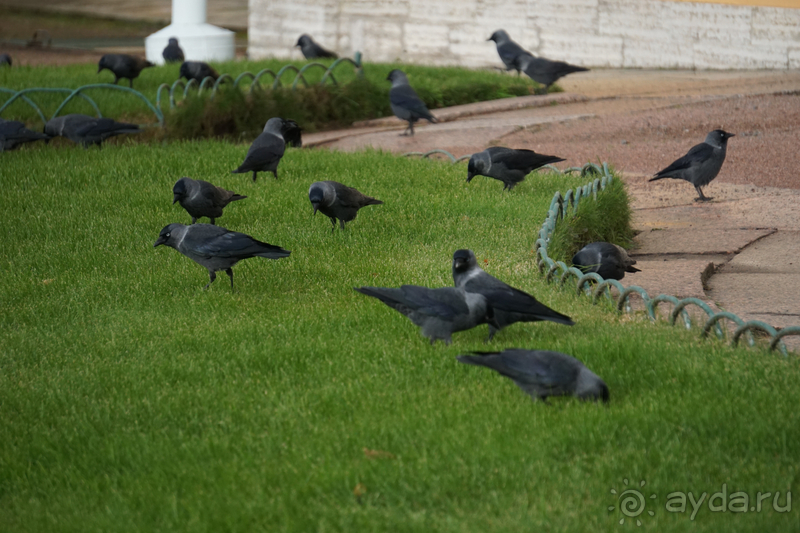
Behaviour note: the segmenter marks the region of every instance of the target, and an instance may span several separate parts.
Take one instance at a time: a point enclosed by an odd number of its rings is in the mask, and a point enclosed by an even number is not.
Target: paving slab
[[[717,273],[708,280],[708,296],[721,308],[736,313],[741,317],[755,315],[762,315],[772,317],[765,322],[781,327],[800,324],[800,300],[797,289],[800,285],[800,274],[789,274]]]
[[[754,243],[746,248],[725,265],[724,274],[743,273],[766,274],[785,274],[800,275],[800,231],[778,231]],[[800,290],[797,290],[796,295],[800,303]],[[800,287],[799,284],[792,287]]]
[[[714,262],[707,259],[684,258],[676,259],[652,258],[642,259],[638,257],[636,267],[640,268],[641,272],[627,274],[622,281],[623,285],[637,285],[646,290],[651,297],[663,294],[674,296],[680,299],[691,298],[707,299],[702,282],[702,273]]]
[[[694,224],[687,221],[685,228],[675,229],[648,229],[643,231],[635,237],[636,248],[631,252],[634,257],[652,255],[675,254],[715,254],[736,254],[752,243],[775,232],[773,229],[715,229],[711,231],[701,227],[694,227]]]

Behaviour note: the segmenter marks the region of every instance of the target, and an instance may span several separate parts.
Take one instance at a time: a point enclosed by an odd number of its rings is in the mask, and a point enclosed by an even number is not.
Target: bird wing
[[[491,307],[500,311],[523,314],[543,320],[551,321],[568,325],[572,325],[575,323],[567,316],[559,313],[543,304],[537,300],[531,295],[520,290],[509,286],[505,289],[498,288],[476,289],[470,289],[470,292],[475,292],[483,295]]]
[[[431,116],[430,112],[423,101],[419,97],[413,88],[409,85],[400,85],[390,89],[390,102],[394,105],[406,109],[423,117]]]
[[[515,42],[509,39],[507,42],[497,46],[497,50],[501,59],[507,66],[511,67],[518,68],[516,61],[519,55],[529,53]]]
[[[526,172],[530,172],[545,165],[557,162],[564,161],[564,159],[554,156],[539,154],[534,151],[525,149],[505,149],[507,150],[492,153],[492,162],[498,164],[502,164],[507,168],[511,170],[520,170]]]
[[[270,164],[281,159],[285,151],[285,144],[281,142],[273,135],[269,133],[262,133],[255,140],[249,149],[245,159],[239,169],[246,171],[252,168]]]
[[[465,301],[452,294],[439,290],[418,286],[404,285],[399,288],[363,287],[354,289],[363,294],[374,297],[407,316],[414,312],[443,319],[451,319],[460,314],[469,314],[469,309]]]
[[[687,154],[676,160],[667,167],[657,173],[656,177],[664,176],[668,173],[678,170],[684,170],[694,166],[707,160],[713,156],[714,147],[706,143],[701,143],[691,148]]]
[[[550,389],[563,386],[576,380],[581,366],[562,354],[555,352],[532,350],[510,349],[501,352],[472,352],[481,357],[472,357],[470,363],[488,367],[517,382]]]
[[[96,136],[114,133],[134,133],[140,131],[138,125],[123,123],[118,123],[109,118],[100,118],[98,119],[90,119],[78,125],[74,131],[75,135],[82,137],[89,136]]]
[[[242,259],[251,257],[270,251],[277,251],[281,248],[261,242],[248,235],[220,228],[223,232],[217,232],[208,228],[202,228],[203,232],[197,232],[201,235],[187,235],[184,243],[190,246],[196,254],[206,257],[216,257]],[[265,250],[265,246],[276,250]]]

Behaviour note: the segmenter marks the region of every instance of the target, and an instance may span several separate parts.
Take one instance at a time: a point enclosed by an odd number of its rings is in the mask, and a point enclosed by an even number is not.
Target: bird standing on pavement
[[[389,94],[390,98],[390,105],[393,112],[397,117],[408,122],[408,128],[400,135],[406,135],[407,131],[409,136],[414,136],[414,131],[413,124],[420,119],[424,119],[431,123],[436,123],[437,119],[432,115],[424,103],[410,85],[404,72],[398,69],[394,69],[389,74],[387,78],[392,84]]]
[[[487,367],[510,379],[535,401],[540,399],[546,402],[547,397],[572,395],[583,400],[601,400],[606,404],[609,399],[609,390],[603,380],[591,371],[579,360],[566,354],[550,351],[515,349],[507,349],[501,352],[474,352],[470,355],[461,355],[456,357],[461,363]]]
[[[272,172],[275,178],[278,179],[277,168],[285,152],[285,141],[281,132],[286,124],[283,118],[273,117],[268,120],[261,134],[252,143],[242,164],[231,173],[253,173],[253,183],[257,178],[257,172],[262,171]]]
[[[298,39],[295,47],[300,47],[302,53],[305,59],[328,58],[338,58],[337,54],[324,48],[317,43],[307,34],[302,34]]]
[[[432,345],[437,340],[442,340],[449,345],[452,333],[470,329],[480,324],[493,321],[491,309],[482,295],[467,292],[462,289],[449,287],[433,289],[414,285],[404,285],[399,288],[365,287],[355,288],[360,293],[376,298],[409,318],[413,323],[421,328],[422,334],[430,339]]]
[[[102,142],[113,136],[124,134],[141,133],[138,125],[126,123],[120,123],[108,118],[97,118],[81,114],[69,114],[51,119],[45,124],[44,133],[52,137],[60,136],[65,137],[82,146],[86,149],[91,145],[96,145],[100,148]]]
[[[194,79],[198,84],[202,83],[204,79],[209,78],[216,82],[219,77],[219,75],[216,70],[206,63],[198,61],[184,61],[181,65],[179,72],[179,77],[184,77],[188,81]]]
[[[162,56],[166,63],[170,63],[181,62],[181,63],[185,60],[185,56],[183,51],[178,42],[177,38],[172,37],[168,39],[168,44],[162,52]]]
[[[173,206],[177,201],[192,216],[192,224],[196,224],[197,218],[206,217],[210,218],[210,224],[215,224],[215,219],[222,216],[224,208],[231,202],[247,198],[248,197],[227,190],[202,180],[197,180],[187,177],[182,177],[175,184],[173,188]]]
[[[232,267],[241,260],[253,257],[262,257],[272,259],[278,259],[290,256],[290,251],[283,248],[259,241],[248,235],[228,230],[222,227],[208,224],[194,224],[187,226],[177,223],[172,223],[163,228],[153,247],[167,245],[206,268],[209,273],[210,281],[203,289],[207,289],[215,280],[217,271],[224,270],[230,279],[233,291],[233,276]]]
[[[483,295],[494,312],[494,322],[489,322],[489,335],[487,342],[491,340],[497,331],[516,322],[550,321],[571,326],[575,323],[567,316],[553,310],[541,303],[532,296],[503,282],[485,272],[478,264],[474,253],[467,249],[456,250],[453,256],[452,271],[455,286],[465,290],[470,293],[477,293]]]
[[[688,153],[657,173],[648,181],[654,181],[665,178],[681,179],[692,183],[699,195],[695,201],[708,201],[714,198],[704,196],[701,187],[711,182],[718,174],[726,157],[727,143],[729,138],[736,134],[726,132],[718,128],[707,135],[705,141],[691,148]]]
[[[355,219],[359,209],[366,206],[384,204],[381,200],[367,196],[356,189],[334,181],[319,181],[313,183],[309,189],[308,196],[313,208],[314,216],[318,210],[328,217],[333,225],[332,232],[335,231],[337,219],[343,231],[346,223]]]
[[[114,84],[118,83],[119,79],[129,79],[129,84],[132,89],[133,79],[138,77],[140,73],[144,68],[153,67],[154,64],[142,58],[137,57],[125,54],[104,54],[101,58],[98,64],[98,73],[105,69],[110,70],[115,76]]]
[[[605,279],[622,280],[626,272],[633,273],[641,271],[634,267],[636,261],[630,258],[624,248],[608,242],[594,242],[585,246],[572,257],[572,264],[585,273],[596,273]]]
[[[14,150],[22,144],[39,140],[50,139],[49,135],[30,130],[22,122],[13,120],[5,120],[0,117],[0,153],[7,151]]]
[[[564,161],[561,157],[540,154],[528,149],[513,149],[502,147],[490,147],[483,151],[473,154],[469,160],[467,182],[471,181],[477,175],[487,176],[504,182],[504,191],[513,189],[516,184],[524,180],[526,175],[536,169],[549,164]]]

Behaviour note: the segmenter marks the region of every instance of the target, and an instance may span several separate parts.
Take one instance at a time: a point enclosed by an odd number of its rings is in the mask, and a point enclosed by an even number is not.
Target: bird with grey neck
[[[574,255],[572,259],[573,265],[585,273],[596,273],[605,279],[622,280],[626,272],[631,273],[640,272],[640,269],[634,267],[636,260],[631,259],[625,249],[617,245],[606,242],[594,242],[585,246]]]
[[[425,104],[419,97],[416,92],[410,85],[407,77],[405,73],[398,69],[394,69],[388,75],[387,80],[391,81],[392,83],[389,93],[390,99],[390,106],[394,114],[399,118],[408,122],[408,126],[401,135],[414,136],[414,123],[420,119],[424,119],[431,123],[436,123],[437,119],[432,115]]]
[[[471,181],[475,176],[484,176],[496,179],[504,183],[504,190],[512,190],[518,183],[522,182],[529,173],[546,165],[564,161],[564,158],[537,153],[531,150],[523,149],[512,149],[504,147],[490,147],[471,156],[468,165],[467,182]]]
[[[124,134],[133,134],[142,132],[137,124],[120,123],[108,118],[97,118],[81,114],[70,114],[50,119],[45,125],[44,133],[52,137],[60,136],[65,137],[87,149],[91,145],[101,146],[102,142],[111,137]]]
[[[343,231],[346,223],[355,219],[358,212],[361,208],[370,205],[381,205],[383,201],[365,195],[353,187],[349,187],[338,182],[329,180],[314,182],[309,189],[308,196],[313,208],[314,215],[319,211],[330,219],[333,227],[331,232],[335,231],[337,219]]]
[[[334,59],[338,58],[338,54],[326,49],[314,41],[310,35],[306,34],[302,34],[298,39],[295,47],[300,47],[302,53],[305,59],[329,58]]]
[[[286,121],[279,117],[273,117],[268,120],[261,134],[252,143],[242,164],[231,173],[245,173],[252,172],[252,179],[255,183],[258,171],[272,172],[276,180],[278,177],[277,168],[285,152],[286,143],[282,133]]]
[[[105,69],[111,71],[115,76],[114,84],[118,83],[119,79],[128,79],[130,87],[132,88],[133,79],[137,78],[143,69],[155,66],[153,63],[142,58],[126,54],[104,54],[101,58],[98,64],[98,73]]]
[[[211,225],[215,224],[215,219],[221,217],[224,209],[229,203],[247,198],[247,197],[222,188],[203,180],[197,180],[187,177],[182,177],[173,185],[173,205],[177,202],[191,215],[193,225],[200,217],[208,217]]]

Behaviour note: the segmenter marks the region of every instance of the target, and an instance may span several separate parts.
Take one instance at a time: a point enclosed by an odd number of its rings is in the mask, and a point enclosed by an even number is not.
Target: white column
[[[224,61],[234,59],[235,52],[234,32],[211,25],[206,23],[206,0],[172,0],[172,24],[152,34],[145,39],[146,56],[148,60],[156,64],[163,64],[162,50],[167,46],[169,38],[177,38],[187,60],[210,61]]]

